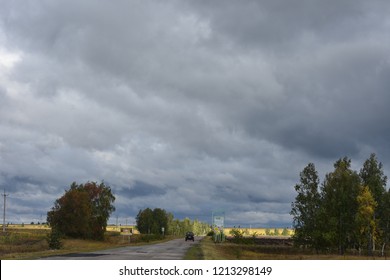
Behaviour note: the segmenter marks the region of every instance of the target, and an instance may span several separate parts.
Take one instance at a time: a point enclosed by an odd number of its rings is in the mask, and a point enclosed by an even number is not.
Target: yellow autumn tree
[[[374,215],[377,204],[368,186],[363,186],[357,198],[358,207],[356,215],[356,220],[357,232],[360,248],[366,247],[369,254],[372,254],[373,248],[377,233],[377,223]]]

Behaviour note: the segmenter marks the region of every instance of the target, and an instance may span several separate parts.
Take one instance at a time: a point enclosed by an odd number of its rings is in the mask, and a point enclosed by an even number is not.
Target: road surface
[[[162,243],[150,245],[136,246],[131,246],[109,249],[99,251],[84,253],[77,253],[43,258],[46,260],[113,260],[179,260],[183,258],[188,249],[198,243],[203,237],[195,237],[195,241],[185,241],[184,238],[180,239],[177,239]]]

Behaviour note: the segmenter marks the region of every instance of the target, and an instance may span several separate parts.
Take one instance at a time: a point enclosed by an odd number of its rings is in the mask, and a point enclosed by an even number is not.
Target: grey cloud
[[[322,42],[332,42],[356,37],[363,33],[372,32],[373,25],[377,27],[386,16],[389,7],[381,1],[373,1],[368,4],[366,1],[326,1],[296,1],[288,3],[284,1],[255,1],[249,0],[244,2],[228,1],[187,1],[191,8],[195,8],[200,14],[209,20],[215,33],[221,34],[238,47],[245,46],[252,48],[265,48],[271,51],[276,51],[284,53],[290,52],[293,47],[301,46],[308,40],[316,39]],[[223,4],[224,8],[220,9]]]
[[[151,185],[147,183],[140,181],[135,181],[133,185],[129,188],[124,189],[118,193],[121,195],[123,195],[129,198],[151,196],[160,196],[166,194],[166,190],[163,189],[159,187]]]
[[[228,219],[233,223],[256,219],[265,224],[288,223],[290,202],[294,197],[293,187],[302,168],[309,162],[319,163],[322,175],[330,169],[334,160],[346,154],[358,165],[374,151],[387,167],[389,163],[389,96],[388,13],[390,5],[381,1],[241,1],[121,1],[115,4],[91,1],[42,1],[21,3],[3,0],[0,12],[0,56],[7,58],[8,52],[18,54],[14,63],[0,69],[0,182],[8,184],[20,194],[25,190],[42,195],[47,192],[48,208],[72,181],[81,183],[89,180],[110,182],[117,196],[117,216],[134,217],[141,207],[162,207],[183,217],[190,215],[204,217],[214,209],[232,209]],[[15,202],[14,208],[19,214],[29,208],[29,201],[21,199]]]

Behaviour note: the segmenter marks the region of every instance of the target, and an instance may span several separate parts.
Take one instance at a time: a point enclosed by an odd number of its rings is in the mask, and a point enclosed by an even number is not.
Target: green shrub
[[[61,249],[63,245],[61,241],[61,237],[62,237],[60,232],[55,230],[50,230],[52,231],[48,234],[46,239],[48,243],[50,249],[55,249],[53,250]]]
[[[232,243],[233,242],[239,244],[248,244],[253,242],[253,239],[249,239],[244,237],[245,231],[238,229],[233,229],[229,232],[233,237]]]
[[[232,235],[235,240],[239,240],[243,238],[244,232],[238,229],[233,229],[228,232]]]

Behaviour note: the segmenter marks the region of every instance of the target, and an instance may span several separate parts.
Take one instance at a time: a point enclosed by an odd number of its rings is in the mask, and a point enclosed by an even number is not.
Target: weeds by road
[[[106,237],[104,241],[95,241],[76,239],[62,239],[63,247],[58,250],[50,250],[46,239],[49,229],[31,229],[27,228],[23,229],[9,229],[5,234],[0,234],[0,259],[26,259],[28,260],[37,259],[48,256],[85,252],[89,252],[124,246],[143,245],[164,242],[178,237],[167,236],[163,239],[151,236],[136,235],[129,237],[118,232],[107,232]],[[305,250],[288,245],[259,245],[258,243],[244,242],[237,244],[233,242],[214,243],[210,237],[205,237],[200,243],[190,248],[184,258],[188,260],[232,260],[236,259],[243,260],[260,260],[264,259],[273,260],[335,260],[352,259],[361,260],[376,259],[386,259],[386,257],[372,256],[367,256],[356,254],[351,254],[342,256],[335,254],[317,254],[309,250]]]
[[[218,243],[214,243],[210,237],[205,237],[200,243],[189,250],[184,259],[195,260],[273,260],[371,260],[375,259],[382,260],[386,259],[385,257],[375,256],[367,256],[355,254],[342,255],[332,254],[317,254],[314,252],[291,246],[265,245],[251,244],[237,244],[230,242]]]
[[[15,259],[20,260],[25,259],[30,260],[49,256],[66,254],[84,252],[89,252],[118,247],[151,244],[165,242],[177,238],[173,236],[166,236],[163,238],[159,238],[151,236],[135,235],[130,237],[125,235],[122,235],[118,232],[107,232],[104,241],[97,241],[78,239],[62,239],[63,247],[58,250],[50,250],[46,239],[49,232],[49,229],[27,229],[9,229],[7,232],[0,235],[0,259],[4,260],[9,259]]]

